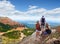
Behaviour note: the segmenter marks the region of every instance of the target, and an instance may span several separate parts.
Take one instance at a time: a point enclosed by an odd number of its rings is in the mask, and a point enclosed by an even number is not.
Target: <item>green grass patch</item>
[[[8,32],[2,35],[6,37],[7,37],[11,39],[18,39],[19,38],[21,34],[20,35],[20,31],[11,31],[13,32]]]
[[[0,23],[0,32],[7,32],[7,31],[12,29],[13,27],[7,24]]]
[[[20,32],[24,33],[24,35],[28,36],[32,34],[35,30],[30,28],[26,29],[25,29],[22,31]]]

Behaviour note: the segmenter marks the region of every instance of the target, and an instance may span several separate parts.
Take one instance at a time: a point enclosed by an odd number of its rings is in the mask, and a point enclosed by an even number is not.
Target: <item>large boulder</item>
[[[53,38],[51,39],[50,39],[45,43],[48,44],[60,44],[60,39],[58,38],[59,39]]]

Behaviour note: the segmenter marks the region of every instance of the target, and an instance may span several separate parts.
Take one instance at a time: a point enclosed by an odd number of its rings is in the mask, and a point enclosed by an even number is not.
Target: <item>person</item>
[[[49,25],[50,24],[46,23],[46,29],[44,34],[48,34],[47,35],[51,34],[51,30]]]
[[[46,23],[44,16],[42,16],[41,21],[41,28],[43,32],[45,29],[45,21]]]
[[[41,35],[42,37],[41,42],[42,40],[42,44],[44,44],[44,42],[43,42],[45,38],[46,40],[46,36],[47,37],[51,34],[51,30],[49,24],[47,23],[46,22],[45,31],[43,31]]]
[[[40,34],[40,32],[41,30],[39,21],[37,21],[36,26],[36,37],[37,39]]]

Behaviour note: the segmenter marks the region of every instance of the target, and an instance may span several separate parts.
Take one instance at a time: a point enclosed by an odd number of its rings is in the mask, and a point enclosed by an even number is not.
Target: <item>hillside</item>
[[[5,32],[12,29],[13,27],[7,24],[0,23],[0,32]]]
[[[12,26],[17,25],[21,27],[21,26],[25,26],[24,25],[13,20],[7,17],[0,17],[0,22],[4,24],[7,24]]]
[[[54,28],[57,29],[58,32],[60,32],[60,26],[58,26]]]
[[[26,27],[22,24],[12,20],[13,19],[11,19],[7,17],[0,17],[0,40],[3,40],[1,41],[0,42],[0,43],[3,42],[1,43],[7,44],[12,43],[10,44],[17,43],[23,39],[24,38],[30,35],[34,32],[34,30]],[[4,39],[2,39],[2,38],[3,38]],[[17,40],[18,40],[18,41],[17,42]],[[9,41],[9,42],[8,43],[8,41]],[[16,41],[16,42],[15,43],[15,41]]]
[[[0,32],[5,32],[13,29],[17,29],[17,31],[19,26],[20,31],[22,29],[23,30],[25,26],[24,25],[13,20],[7,17],[0,17]],[[22,28],[21,29],[21,27],[22,27]]]

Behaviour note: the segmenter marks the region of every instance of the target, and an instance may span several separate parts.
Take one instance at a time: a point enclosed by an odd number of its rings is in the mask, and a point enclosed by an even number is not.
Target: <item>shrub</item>
[[[2,35],[5,36],[12,39],[18,39],[20,36],[20,31],[11,31],[13,32],[8,32]]]
[[[25,29],[21,32],[25,34],[24,35],[28,36],[32,34],[35,30],[30,28],[26,29]]]

